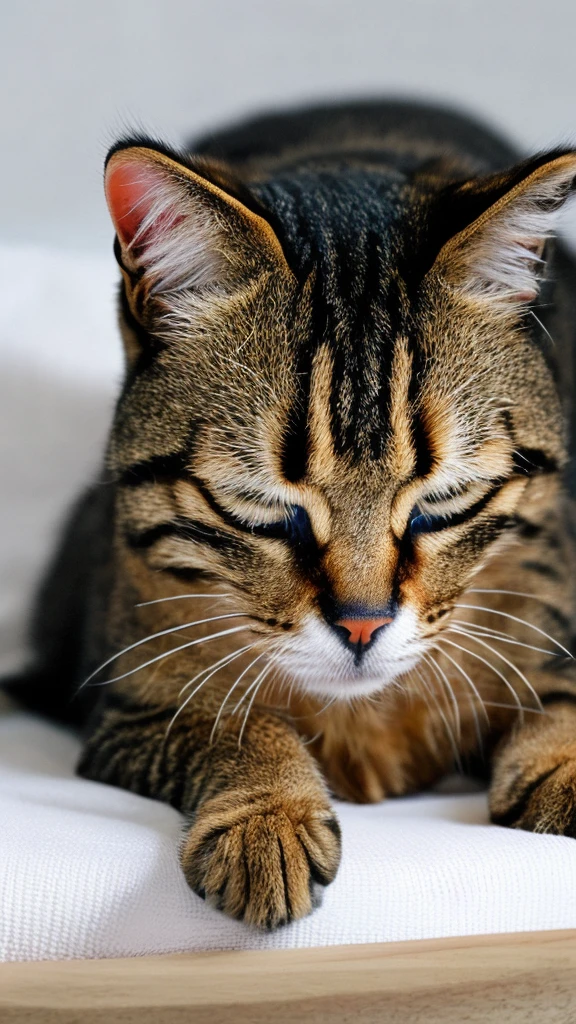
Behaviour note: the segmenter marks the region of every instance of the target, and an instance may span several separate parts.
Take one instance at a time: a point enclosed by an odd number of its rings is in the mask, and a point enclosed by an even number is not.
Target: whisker
[[[417,675],[428,694],[433,701],[444,725],[453,753],[455,763],[460,773],[463,774],[463,768],[459,748],[456,742],[452,729],[448,720],[434,691],[416,665],[413,670]]]
[[[561,649],[566,655],[572,659],[574,657],[569,650],[553,637],[540,628],[529,622],[519,617],[506,612],[482,606],[461,604],[455,604],[454,607],[463,608],[471,608],[478,611],[482,611],[510,619],[526,626],[532,629],[542,635],[551,642]]]
[[[321,708],[317,711],[312,713],[309,717],[315,717],[323,713],[330,707],[337,702],[338,698],[338,693],[328,700],[328,702]]]
[[[218,597],[227,598],[231,598],[232,594],[219,593],[205,594],[192,593],[188,594],[183,594],[165,597],[138,603],[134,607],[139,608],[164,602],[196,598],[209,599]]]
[[[237,746],[239,751],[241,749],[243,736],[247,723],[249,714],[253,704],[265,680],[264,674],[263,677],[256,688],[248,704],[246,712],[245,712],[238,738]],[[263,671],[266,675],[271,666],[267,665]]]
[[[92,684],[97,686],[104,685],[109,685],[119,681],[173,654],[196,645],[203,643],[244,630],[251,629],[247,624],[246,626],[239,626],[229,629],[217,632],[206,637],[199,638],[173,648],[118,676],[101,683]]]
[[[212,745],[223,712],[228,700],[241,681],[255,664],[268,652],[262,650],[249,664],[249,665],[244,668],[231,687],[222,701],[215,720],[209,739],[209,745]]]
[[[292,678],[286,700],[286,706],[288,710],[293,697],[294,690],[296,685],[296,681]]]
[[[549,331],[536,314],[532,308],[528,311],[532,316],[533,318],[539,326],[544,332],[548,338],[551,344],[555,347],[555,343]]]
[[[270,663],[267,663],[258,675],[247,688],[231,712],[231,716],[235,715],[244,701],[252,691],[257,684],[259,683]]]
[[[295,722],[297,721],[306,720],[312,717],[316,717],[324,712],[338,700],[338,693],[329,699],[327,703],[317,710],[308,714],[300,715],[298,716],[292,715],[291,720]],[[295,683],[292,683],[290,689],[292,691]]]
[[[277,682],[277,678],[269,678],[265,681],[265,685],[261,692],[261,700],[269,705],[271,693]]]
[[[533,593],[525,592],[521,592],[513,590],[494,588],[468,588],[466,593],[479,593],[500,594],[530,598],[540,602],[546,604],[546,600]]]
[[[323,730],[321,730],[310,738],[302,741],[302,746],[307,746],[312,744],[323,735]]]
[[[496,676],[500,678],[512,695],[519,712],[522,710],[522,704],[517,693],[510,682],[501,671],[485,658],[477,653],[459,645],[447,639],[446,638],[445,642],[468,654],[488,667]]]
[[[165,737],[166,741],[174,723],[178,717],[200,689],[224,666],[222,662],[230,662],[241,656],[247,648],[243,648],[232,655],[220,660],[197,686],[193,690],[179,707],[170,721],[166,730]],[[205,673],[200,673],[190,682],[193,682]],[[189,684],[186,684],[185,690]]]
[[[484,640],[469,633],[469,637],[486,648],[493,654],[510,667],[522,680],[533,696],[538,707],[543,707],[539,696],[531,683],[517,665],[509,660],[500,652],[494,648]]]
[[[274,659],[272,658],[268,664],[264,668],[260,674],[260,682],[256,687],[253,696],[248,704],[239,735],[238,740],[238,749],[240,749],[244,733],[247,723],[249,715],[255,700],[264,682],[267,675],[274,666]]]
[[[507,637],[514,638],[513,634],[506,631],[500,630],[487,626],[478,624],[476,621],[450,618],[450,623],[461,623],[465,626],[480,630],[495,636],[496,637]]]
[[[232,661],[241,654],[253,648],[257,644],[257,640],[255,642],[247,645],[234,652],[226,654],[220,659],[208,666],[204,668],[195,676],[184,685],[179,692],[178,696],[181,697],[187,689],[195,683],[201,676],[210,671],[221,666],[223,667],[230,661]]]
[[[460,740],[461,734],[461,726],[460,711],[454,690],[447,675],[434,657],[429,654],[427,659],[436,672],[440,672],[446,681],[452,696],[456,704],[458,719],[458,737]],[[474,718],[475,727],[479,748],[483,756],[484,754],[484,745],[478,712],[473,698],[466,693],[471,713]]]
[[[515,704],[519,711],[523,708],[517,693],[510,682],[494,665],[485,658],[477,653],[466,648],[446,638],[442,638],[444,642],[469,655],[484,664],[502,680],[514,698]],[[451,656],[444,652],[445,656],[449,658]],[[454,632],[459,632],[455,630]]]
[[[248,617],[240,613],[228,613],[223,615],[215,616],[183,624],[165,629],[144,638],[129,645],[119,652],[113,655],[105,661],[87,677],[81,685],[80,689],[92,680],[100,671],[125,654],[151,640],[183,630],[198,625],[230,618],[235,617]]]
[[[532,645],[513,639],[511,635],[503,633],[500,631],[490,629],[490,627],[478,626],[474,623],[471,623],[466,620],[456,619],[452,619],[451,622],[465,627],[469,627],[474,631],[475,635],[488,637],[495,640],[522,647],[538,652],[548,654],[553,657],[562,657],[557,651],[552,651]],[[450,631],[448,627],[446,632]]]
[[[445,686],[448,694],[453,705],[456,731],[459,741],[461,737],[461,721],[460,710],[457,699],[452,686],[446,674],[438,663],[430,656],[423,655],[423,659],[430,665],[436,676]]]
[[[487,725],[490,726],[490,722],[489,717],[486,711],[482,697],[475,684],[469,675],[464,669],[453,657],[444,650],[440,649],[443,657],[447,658],[456,669],[463,677],[468,684],[483,711]],[[459,646],[452,641],[446,640],[445,642],[454,646],[457,647]]]
[[[483,737],[477,710],[473,697],[466,690],[466,694],[474,720],[474,726],[479,747],[482,757],[484,753]],[[448,658],[464,678],[470,684],[471,680],[460,666],[444,652],[442,652],[444,656]],[[453,692],[453,689],[449,682],[448,678],[439,664],[435,661],[436,668],[440,671]],[[487,721],[488,723],[488,716],[480,698],[480,703],[484,712]],[[459,739],[460,737],[460,712],[458,709],[459,723]],[[472,691],[476,690],[472,683]]]
[[[467,692],[466,690],[466,694],[468,701],[474,720],[474,726],[480,754],[483,760],[484,756],[484,740],[478,714],[474,700],[474,695]],[[488,720],[488,716],[484,702],[482,702],[482,707]]]
[[[518,706],[515,704],[511,705],[503,703],[485,700],[484,704],[488,706],[498,708],[510,710],[516,710]],[[527,707],[522,705],[522,711],[526,713],[531,713],[539,715],[549,716],[549,712],[545,709]]]

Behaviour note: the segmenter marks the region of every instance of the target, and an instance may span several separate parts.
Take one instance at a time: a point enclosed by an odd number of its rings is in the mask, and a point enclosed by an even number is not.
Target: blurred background
[[[49,0],[0,0],[0,95],[3,153],[0,163],[0,479],[0,672],[16,669],[26,657],[25,625],[38,577],[70,501],[81,486],[98,475],[112,408],[122,374],[122,355],[115,319],[117,269],[112,254],[112,231],[102,194],[102,166],[107,149],[118,135],[136,127],[177,145],[192,135],[258,111],[317,99],[386,94],[412,96],[455,104],[490,121],[526,151],[576,140],[575,68],[576,4],[573,0],[339,0]],[[576,202],[563,221],[564,231],[576,241]]]
[[[576,78],[575,69],[576,5],[573,0],[332,0],[102,0],[19,0],[3,3],[0,38],[0,71],[4,157],[0,167],[1,229],[5,238],[45,241],[85,248],[110,244],[110,230],[101,193],[101,169],[107,146],[128,127],[141,127],[173,143],[250,112],[309,99],[380,93],[408,94],[455,103],[487,118],[528,150],[576,138]]]

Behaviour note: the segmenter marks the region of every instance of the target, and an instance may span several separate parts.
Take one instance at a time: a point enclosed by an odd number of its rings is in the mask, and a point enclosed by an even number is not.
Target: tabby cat
[[[329,795],[368,803],[426,788],[455,767],[489,769],[491,820],[502,826],[576,836],[576,689],[571,647],[574,565],[570,457],[576,316],[576,266],[551,235],[576,176],[576,150],[560,149],[520,162],[508,144],[460,114],[407,103],[368,102],[277,114],[210,137],[181,154],[146,138],[123,139],[109,153],[104,181],[121,273],[120,316],[127,370],[110,435],[105,474],[78,506],[40,598],[34,626],[36,661],[19,690],[44,708],[86,721],[80,775],[168,802],[186,816],[180,859],[190,887],[212,905],[256,927],[273,928],[309,913],[338,869],[341,841]]]

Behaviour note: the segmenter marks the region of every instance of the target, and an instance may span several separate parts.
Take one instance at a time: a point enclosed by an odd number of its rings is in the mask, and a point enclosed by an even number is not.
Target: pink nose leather
[[[348,642],[353,645],[367,645],[370,641],[375,631],[381,627],[388,624],[392,621],[392,617],[383,617],[371,619],[341,619],[334,624],[345,629],[349,632]]]

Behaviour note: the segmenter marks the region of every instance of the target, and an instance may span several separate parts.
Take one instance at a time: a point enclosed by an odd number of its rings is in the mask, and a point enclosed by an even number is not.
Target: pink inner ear
[[[126,160],[116,157],[106,174],[105,191],[110,212],[118,235],[122,243],[129,246],[133,241],[144,219],[149,213],[157,198],[159,186],[162,182],[162,176],[152,165],[147,165],[145,161]]]

